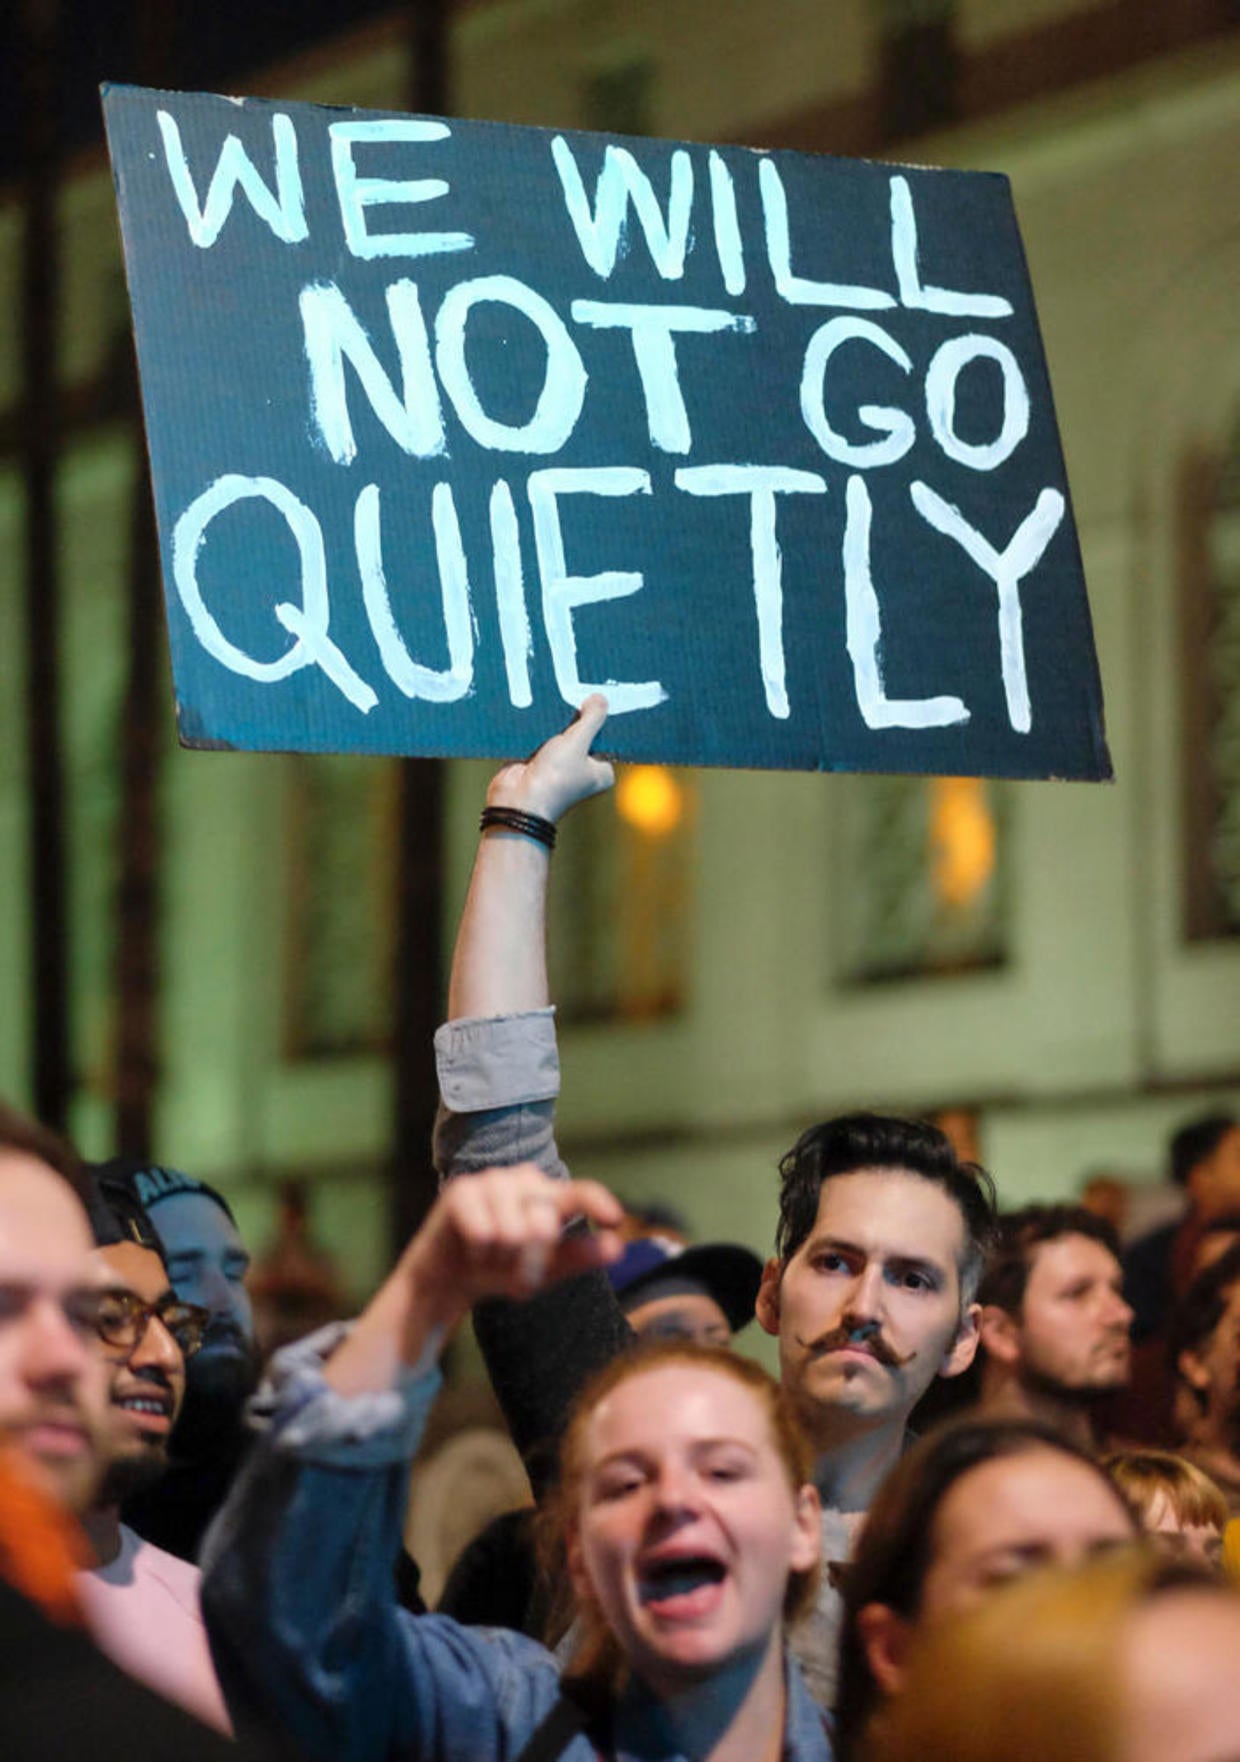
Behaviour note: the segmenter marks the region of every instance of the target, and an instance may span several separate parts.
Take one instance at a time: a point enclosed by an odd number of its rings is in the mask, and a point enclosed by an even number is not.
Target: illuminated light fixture
[[[684,789],[666,766],[645,765],[624,769],[620,774],[616,789],[617,812],[627,824],[648,837],[663,838],[676,829],[684,814]]]
[[[984,784],[981,779],[949,777],[931,780],[930,840],[935,894],[948,906],[959,911],[975,902],[994,873],[996,854],[996,831]]]

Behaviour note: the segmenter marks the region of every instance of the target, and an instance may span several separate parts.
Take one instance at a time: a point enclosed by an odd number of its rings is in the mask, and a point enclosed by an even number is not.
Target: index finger
[[[584,751],[588,751],[607,718],[609,711],[608,701],[604,695],[596,692],[589,695],[579,707],[577,715],[564,732]]]
[[[562,1221],[566,1222],[580,1216],[600,1229],[616,1229],[621,1225],[624,1215],[623,1206],[608,1189],[598,1182],[586,1178],[554,1183],[553,1195]]]

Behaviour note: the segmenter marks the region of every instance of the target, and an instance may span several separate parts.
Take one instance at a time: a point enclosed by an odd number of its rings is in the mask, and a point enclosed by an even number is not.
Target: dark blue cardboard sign
[[[182,740],[194,747],[495,756],[530,752],[592,688],[612,700],[605,747],[622,758],[733,766],[1096,778],[1111,775],[1088,604],[1034,305],[1006,178],[809,156],[115,87],[103,95],[140,359]]]

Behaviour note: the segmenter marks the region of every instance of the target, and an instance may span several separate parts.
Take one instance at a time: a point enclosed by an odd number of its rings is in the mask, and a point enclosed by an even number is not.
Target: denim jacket
[[[203,1608],[222,1683],[241,1730],[255,1721],[280,1733],[292,1754],[311,1762],[513,1762],[559,1696],[559,1672],[554,1656],[532,1640],[503,1630],[464,1628],[444,1616],[410,1616],[394,1599],[392,1568],[400,1540],[411,1458],[439,1383],[438,1372],[408,1374],[396,1391],[344,1398],[324,1383],[320,1365],[340,1333],[331,1328],[280,1352],[251,1412],[261,1435],[204,1549]],[[783,1762],[831,1762],[832,1751],[818,1710],[790,1664]],[[684,1762],[669,1745],[650,1744],[657,1711],[640,1691],[622,1701],[615,1723],[613,1762]],[[564,1762],[597,1762],[598,1752],[585,1735],[576,1735],[563,1753]]]

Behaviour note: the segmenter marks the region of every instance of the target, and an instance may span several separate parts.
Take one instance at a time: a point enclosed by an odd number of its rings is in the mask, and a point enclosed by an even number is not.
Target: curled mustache
[[[849,1347],[860,1348],[866,1351],[885,1367],[897,1369],[909,1363],[915,1354],[901,1356],[882,1335],[881,1325],[876,1319],[864,1321],[844,1321],[806,1345],[816,1356]]]

